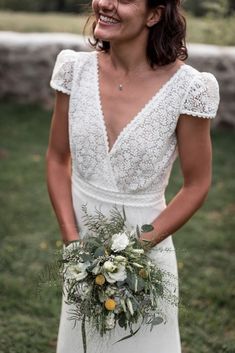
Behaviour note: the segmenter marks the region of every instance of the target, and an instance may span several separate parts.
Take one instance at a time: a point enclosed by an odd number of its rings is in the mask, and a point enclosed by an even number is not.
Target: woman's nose
[[[99,3],[99,7],[103,9],[113,10],[114,9],[116,0],[99,0],[98,3]]]

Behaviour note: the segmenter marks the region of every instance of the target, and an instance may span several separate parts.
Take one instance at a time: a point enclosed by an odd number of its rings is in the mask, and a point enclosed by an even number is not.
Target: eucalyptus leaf
[[[126,283],[129,285],[130,289],[134,291],[135,289],[135,284],[136,276],[135,274],[128,271],[127,274]]]
[[[94,263],[90,265],[86,268],[87,273],[88,272],[92,272],[92,270],[96,267],[97,263]]]
[[[150,333],[153,329],[153,327],[159,325],[164,321],[162,317],[155,317],[151,322],[151,324]]]
[[[101,247],[97,248],[94,254],[95,259],[96,258],[100,256],[103,256],[105,253],[105,247],[103,246],[99,246]]]
[[[124,287],[123,286],[125,282],[125,280],[123,281],[117,281],[116,284],[118,288]]]
[[[137,292],[143,290],[145,287],[145,281],[139,276],[137,276],[138,282],[137,288]]]
[[[81,254],[80,256],[84,262],[88,261],[92,261],[92,256],[88,254]]]
[[[132,273],[128,271],[127,274],[126,282],[127,282],[131,290],[138,292],[144,289],[145,285],[145,281],[139,276],[134,273]],[[137,281],[137,289],[136,286],[136,279]]]
[[[118,323],[120,327],[125,327],[126,325],[126,317],[124,313],[121,313],[119,316]]]
[[[158,316],[159,317],[155,317],[152,321],[151,324],[154,325],[158,325],[162,323],[164,321],[162,317]]]

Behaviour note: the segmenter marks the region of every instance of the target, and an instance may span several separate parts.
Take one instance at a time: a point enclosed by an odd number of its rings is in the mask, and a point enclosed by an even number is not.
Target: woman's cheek
[[[98,1],[100,0],[93,0],[92,3],[92,8],[94,12],[98,13]]]

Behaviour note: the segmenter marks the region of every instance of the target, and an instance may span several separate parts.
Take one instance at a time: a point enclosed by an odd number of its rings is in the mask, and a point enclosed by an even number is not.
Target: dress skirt
[[[108,216],[111,208],[115,205],[122,211],[122,207],[124,204],[128,227],[135,228],[137,224],[140,226],[147,223],[152,223],[166,206],[165,198],[162,194],[157,200],[155,195],[143,195],[125,194],[117,192],[110,192],[101,188],[90,184],[78,177],[72,177],[72,197],[74,210],[79,230],[80,238],[84,236],[86,229],[83,223],[81,205],[87,204],[87,209],[89,214],[93,214],[97,209]],[[181,353],[181,347],[178,320],[178,307],[164,302],[163,309],[167,316],[166,322],[156,326],[150,332],[150,325],[143,325],[137,333],[132,337],[120,342],[114,343],[119,339],[129,334],[130,332],[118,326],[108,334],[102,337],[93,330],[89,330],[88,324],[86,324],[87,340],[87,353]],[[83,353],[83,344],[81,332],[81,321],[74,322],[70,320],[72,306],[65,303],[66,294],[65,289],[62,298],[62,303],[56,353]],[[178,295],[178,273],[176,255],[171,235],[149,251],[149,257],[162,269],[171,272],[176,280],[174,294]],[[138,322],[132,327],[134,329],[139,327]]]

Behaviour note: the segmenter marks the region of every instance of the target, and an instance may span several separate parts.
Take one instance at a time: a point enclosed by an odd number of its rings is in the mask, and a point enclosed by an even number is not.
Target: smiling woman
[[[148,59],[152,67],[155,65],[164,65],[173,62],[178,58],[185,60],[188,56],[187,49],[185,45],[186,27],[186,21],[180,10],[180,1],[165,1],[147,0],[147,9],[156,11],[147,25],[148,26],[147,37],[147,53]],[[138,8],[138,1],[118,0],[118,15],[107,16],[106,12],[102,13],[97,5],[98,1],[93,1],[93,6],[95,15],[95,19],[92,26],[93,32],[93,41],[90,41],[91,45],[96,49],[103,50],[107,52],[110,48],[109,36],[107,39],[105,35],[112,35],[111,30],[109,33],[102,31],[102,26],[117,24],[113,29],[115,30],[120,29],[122,22],[122,10],[125,15],[124,20],[128,14],[127,11],[134,11],[135,15],[135,26],[138,18],[142,14],[137,12]],[[146,6],[142,0],[142,5]],[[88,23],[91,18],[89,18],[87,22]],[[136,27],[132,27],[133,31]],[[123,9],[121,7],[125,5]]]
[[[152,232],[141,232],[140,243],[144,245],[147,240],[152,248],[147,252],[158,268],[168,271],[177,278],[177,262],[172,235],[190,219],[206,199],[211,183],[211,162],[210,119],[215,118],[219,102],[219,88],[215,77],[211,73],[200,72],[183,62],[187,57],[187,50],[185,46],[185,21],[180,12],[180,0],[92,0],[93,19],[91,44],[95,51],[79,53],[72,50],[63,50],[58,55],[52,75],[51,87],[57,90],[46,159],[48,190],[60,227],[64,245],[83,237],[87,229],[82,216],[82,205],[87,204],[91,214],[97,209],[108,215],[111,208],[115,205],[121,210],[124,205],[130,227],[150,223],[154,226]],[[95,334],[89,338],[89,353],[116,353],[121,350],[126,353],[181,353],[181,346],[178,321],[178,309],[159,305],[167,316],[167,324],[156,326],[150,332],[144,324],[131,339],[112,344],[125,335],[122,327],[116,327],[111,336],[103,338]],[[57,353],[76,353],[82,351],[81,321],[75,328],[69,319],[71,307],[66,304],[66,290],[63,295],[57,349]],[[166,206],[165,193],[174,161],[179,156],[184,181],[182,188]],[[178,294],[178,286],[174,294]]]

